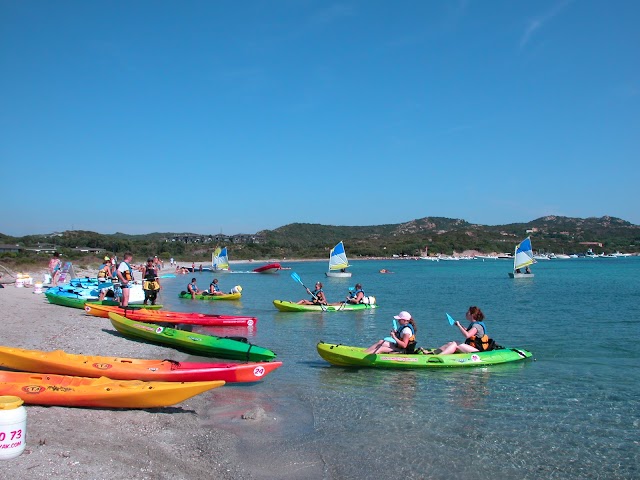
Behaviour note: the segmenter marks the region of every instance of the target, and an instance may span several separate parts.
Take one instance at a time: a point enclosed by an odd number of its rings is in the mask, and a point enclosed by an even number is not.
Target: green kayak
[[[268,349],[247,343],[245,338],[239,337],[219,337],[201,334],[134,321],[117,314],[110,312],[109,317],[117,331],[128,337],[141,338],[156,343],[165,344],[180,350],[202,356],[249,361],[266,361],[274,359],[276,354]]]
[[[195,300],[239,300],[241,297],[241,293],[237,292],[239,293],[234,293],[219,295],[201,294],[195,295]],[[183,290],[179,295],[180,298],[191,299],[191,294]]]
[[[273,303],[278,310],[285,312],[317,312],[324,311],[329,312],[352,311],[370,310],[378,307],[376,304],[351,304],[327,305],[323,307],[319,305],[303,305],[288,301],[274,300]]]
[[[96,298],[87,298],[68,292],[65,294],[60,294],[53,289],[50,289],[44,292],[49,303],[73,308],[84,309],[86,303],[88,302],[111,306],[119,306],[119,302],[112,300],[106,300],[100,301]],[[129,308],[161,309],[163,305],[129,305]]]
[[[347,367],[365,367],[388,368],[430,368],[453,367],[478,367],[522,360],[533,356],[529,351],[518,348],[505,348],[481,352],[452,354],[448,355],[402,354],[391,353],[383,354],[364,354],[365,348],[319,342],[316,349],[322,358],[333,365]]]

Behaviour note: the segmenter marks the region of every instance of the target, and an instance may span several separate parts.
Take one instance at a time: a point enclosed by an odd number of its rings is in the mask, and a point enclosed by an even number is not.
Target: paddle
[[[455,324],[455,320],[447,313],[446,314],[447,318],[450,325],[453,326]]]
[[[314,294],[305,286],[300,277],[296,272],[292,272],[290,275],[292,279],[293,279],[299,283],[312,295],[315,300],[318,300],[317,296]],[[320,302],[320,306],[323,312],[326,312],[326,307],[322,304]]]
[[[392,338],[394,337],[385,337],[384,340],[390,343],[397,343],[395,339]],[[398,328],[396,320],[394,318],[393,323],[393,328],[395,332]]]

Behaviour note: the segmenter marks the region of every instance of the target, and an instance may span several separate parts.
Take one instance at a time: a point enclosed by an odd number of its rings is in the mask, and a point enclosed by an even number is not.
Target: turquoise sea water
[[[548,260],[533,266],[534,278],[513,280],[506,276],[512,265],[509,260],[430,261],[412,260],[352,262],[352,279],[325,279],[326,262],[288,263],[309,287],[322,280],[330,302],[342,300],[353,283],[361,282],[366,293],[376,296],[380,308],[366,312],[314,313],[280,313],[271,304],[274,299],[297,300],[308,295],[284,270],[275,275],[217,273],[223,291],[240,284],[244,289],[241,302],[208,302],[177,299],[177,295],[195,275],[201,288],[206,288],[214,275],[206,272],[165,280],[162,301],[168,309],[258,316],[257,328],[247,333],[251,342],[273,349],[285,364],[259,384],[227,386],[212,393],[211,413],[204,423],[232,431],[241,438],[248,470],[257,478],[436,478],[607,478],[640,478],[640,357],[636,345],[640,336],[640,258]],[[402,371],[333,368],[318,356],[315,346],[319,340],[366,347],[389,333],[393,315],[407,309],[418,322],[418,344],[433,347],[462,337],[448,324],[445,312],[462,321],[470,305],[477,305],[484,311],[489,332],[501,345],[527,348],[535,359],[485,368]],[[241,414],[257,407],[266,414],[262,421],[240,420]],[[201,328],[204,332],[221,335],[242,334],[245,330]],[[238,264],[231,268],[247,270],[260,264]],[[379,274],[380,268],[390,269],[395,274]]]

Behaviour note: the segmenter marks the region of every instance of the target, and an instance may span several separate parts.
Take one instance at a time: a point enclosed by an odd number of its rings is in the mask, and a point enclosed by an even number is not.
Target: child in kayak
[[[368,354],[394,353],[415,353],[416,339],[415,334],[417,330],[417,324],[408,311],[402,311],[397,315],[393,318],[399,321],[400,326],[395,330],[391,330],[390,337],[380,340],[364,351]]]

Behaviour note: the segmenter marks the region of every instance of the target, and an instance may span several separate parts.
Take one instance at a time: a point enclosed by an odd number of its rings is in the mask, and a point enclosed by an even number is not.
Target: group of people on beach
[[[143,304],[155,305],[159,293],[161,288],[159,272],[162,267],[162,262],[157,255],[153,257],[148,257],[146,264],[137,265],[132,265],[133,255],[129,252],[125,252],[122,262],[118,263],[116,257],[105,256],[103,262],[99,268],[97,276],[99,285],[102,283],[106,285],[100,289],[99,300],[101,301],[112,292],[111,295],[118,298],[122,307],[127,307],[129,303],[130,291],[131,286],[135,283],[134,275],[134,271],[139,271],[142,275],[142,283],[145,296]]]
[[[378,341],[364,351],[368,354],[395,353],[437,355],[444,355],[458,353],[469,353],[490,350],[496,344],[487,334],[487,330],[483,321],[485,317],[480,308],[476,306],[470,306],[465,316],[470,324],[465,328],[458,320],[453,323],[466,339],[461,343],[454,341],[449,342],[436,349],[429,350],[422,348],[416,348],[416,340],[417,326],[415,321],[409,312],[403,310],[393,318],[400,324],[396,328],[391,330],[389,337]]]

